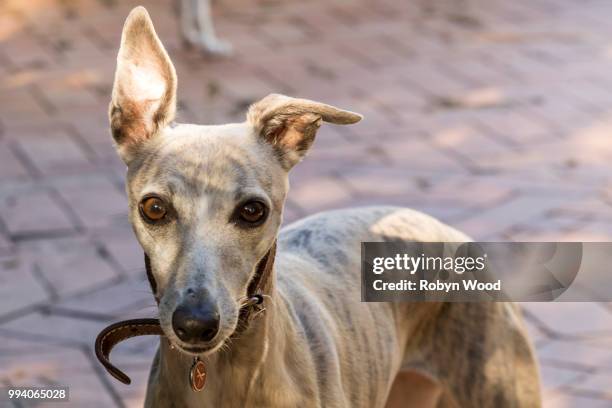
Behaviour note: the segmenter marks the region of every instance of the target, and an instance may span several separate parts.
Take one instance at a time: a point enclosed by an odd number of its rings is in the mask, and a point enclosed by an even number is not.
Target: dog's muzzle
[[[109,357],[114,346],[127,339],[134,337],[146,335],[152,335],[165,336],[158,319],[150,318],[141,318],[121,321],[110,325],[103,329],[98,335],[95,342],[95,354],[99,361],[111,375],[124,384],[130,384],[131,380],[127,375],[111,363]],[[265,296],[270,293],[272,282],[272,273],[276,249],[276,240],[271,247],[257,265],[256,272],[247,288],[247,299],[242,304],[239,314],[239,319],[237,327],[232,336],[244,331],[252,320],[258,316],[265,310],[264,305]],[[206,373],[204,363],[196,357],[189,373],[190,384],[195,391],[203,389]],[[152,273],[148,257],[145,253],[145,265],[150,285],[157,301],[159,302],[157,294],[157,285]]]

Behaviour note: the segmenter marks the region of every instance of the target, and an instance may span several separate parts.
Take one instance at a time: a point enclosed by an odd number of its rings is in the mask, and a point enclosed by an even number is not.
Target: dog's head
[[[157,36],[146,10],[140,6],[130,13],[123,30],[110,108],[111,129],[119,155],[127,165],[127,188],[130,220],[140,243],[149,257],[159,302],[159,315],[162,327],[171,342],[187,352],[200,353],[215,350],[236,330],[240,307],[259,262],[271,247],[281,223],[284,200],[288,189],[288,171],[300,160],[311,145],[322,121],[340,124],[354,123],[362,119],[359,115],[323,104],[279,95],[270,95],[250,107],[245,122],[217,126],[173,125],[176,102],[176,73],[167,53]]]

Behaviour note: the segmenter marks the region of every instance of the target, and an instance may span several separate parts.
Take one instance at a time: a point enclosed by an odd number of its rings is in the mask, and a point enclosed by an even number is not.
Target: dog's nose
[[[188,301],[178,306],[174,312],[172,318],[172,325],[175,333],[183,342],[194,344],[202,342],[207,342],[213,339],[219,330],[220,317],[216,307],[208,302],[196,302],[188,300]]]

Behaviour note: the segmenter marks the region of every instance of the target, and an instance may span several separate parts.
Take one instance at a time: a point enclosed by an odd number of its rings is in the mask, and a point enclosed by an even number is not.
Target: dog
[[[306,155],[322,122],[345,125],[359,122],[361,115],[325,104],[273,94],[251,105],[243,123],[209,126],[174,124],[177,80],[175,70],[144,7],[135,8],[129,15],[123,29],[110,106],[110,126],[118,154],[127,166],[126,184],[130,222],[147,257],[162,330],[165,335],[152,364],[144,406],[153,407],[540,407],[539,372],[518,308],[510,303],[365,303],[360,301],[360,243],[364,241],[469,241],[468,236],[420,212],[394,207],[370,207],[323,212],[280,229],[284,202],[288,192],[288,172]],[[241,314],[253,281],[264,279],[261,308],[243,325]],[[196,360],[206,364],[206,389],[194,393],[186,377]],[[274,262],[265,278],[259,273],[262,262],[269,265]]]
[[[211,6],[211,0],[181,0],[180,7],[180,21],[182,37],[186,45],[200,49],[207,54],[219,56],[228,56],[232,54],[232,46],[227,42],[220,40],[217,36],[214,27]]]

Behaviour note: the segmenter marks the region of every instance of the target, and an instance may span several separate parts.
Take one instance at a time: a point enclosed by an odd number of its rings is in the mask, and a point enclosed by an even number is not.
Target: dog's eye
[[[165,203],[161,198],[152,196],[144,199],[140,204],[140,210],[141,214],[146,221],[151,222],[157,222],[161,221],[165,217],[167,213],[167,209]]]
[[[241,206],[238,211],[238,215],[241,221],[250,225],[255,226],[260,224],[264,221],[267,214],[267,210],[266,206],[262,203],[258,201],[249,201]]]

